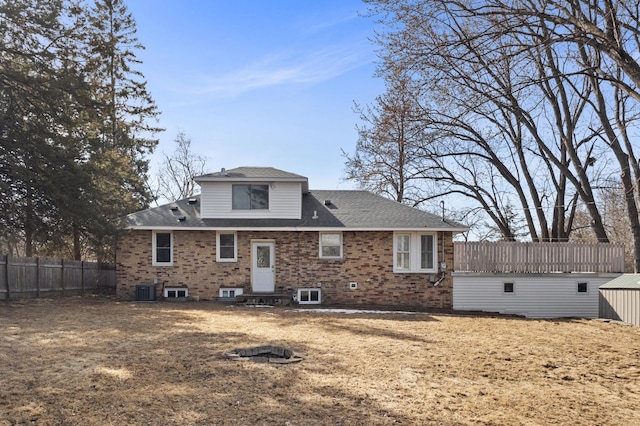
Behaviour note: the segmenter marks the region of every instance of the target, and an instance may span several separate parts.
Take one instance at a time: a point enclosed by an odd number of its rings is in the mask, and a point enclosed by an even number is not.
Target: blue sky
[[[152,173],[156,173],[162,152],[173,152],[175,135],[182,130],[192,139],[192,151],[207,157],[208,171],[245,166],[270,166],[307,176],[312,189],[352,189],[355,183],[344,181],[344,159],[340,151],[354,152],[357,139],[356,125],[360,120],[353,110],[353,101],[363,104],[371,103],[384,89],[382,81],[373,77],[375,70],[375,47],[370,40],[374,33],[374,22],[357,14],[366,8],[360,0],[282,1],[129,0],[126,4],[136,20],[139,40],[147,48],[136,56],[144,62],[139,68],[148,80],[148,87],[162,112],[159,125],[167,130],[159,135],[160,143],[152,159]]]

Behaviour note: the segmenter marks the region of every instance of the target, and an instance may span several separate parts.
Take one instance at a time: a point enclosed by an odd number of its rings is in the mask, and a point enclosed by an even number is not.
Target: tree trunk
[[[74,260],[78,261],[82,261],[81,248],[80,231],[78,226],[74,222],[73,229],[73,238],[74,256]]]

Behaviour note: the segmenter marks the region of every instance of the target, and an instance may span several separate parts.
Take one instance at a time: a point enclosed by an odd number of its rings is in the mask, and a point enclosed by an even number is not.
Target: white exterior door
[[[275,242],[252,242],[252,290],[255,292],[268,292],[273,293],[275,289]]]

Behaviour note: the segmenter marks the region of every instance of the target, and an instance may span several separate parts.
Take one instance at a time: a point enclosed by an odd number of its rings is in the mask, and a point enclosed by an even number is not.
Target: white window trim
[[[299,288],[297,293],[298,299],[298,303],[301,304],[321,304],[321,299],[322,297],[320,288]],[[318,300],[316,301],[302,301],[301,298],[301,292],[304,292],[302,291],[317,292],[318,294]]]
[[[437,249],[438,245],[438,237],[436,232],[394,232],[393,237],[393,269],[394,273],[437,273],[438,257],[438,253]],[[410,235],[409,262],[409,269],[401,268],[397,266],[397,235]],[[423,269],[420,267],[421,263],[421,249],[420,244],[422,235],[429,235],[433,236],[433,268]]]
[[[319,232],[319,257],[323,259],[342,259],[343,257],[343,236],[342,232]],[[340,241],[339,245],[340,251],[339,256],[324,256],[322,253],[322,236],[324,235],[339,235],[340,239]]]
[[[393,264],[394,272],[399,273],[408,273],[412,272],[411,267],[413,264],[411,256],[412,251],[411,248],[412,244],[411,239],[411,233],[407,232],[398,232],[393,234]],[[397,237],[403,235],[408,235],[410,240],[409,247],[409,268],[402,268],[398,266],[397,261],[397,252],[398,250]]]
[[[226,298],[235,297],[243,294],[243,288],[239,287],[235,287],[231,288],[220,288],[219,291],[219,297],[222,298]],[[234,292],[234,296],[228,296],[230,295],[224,296],[223,294],[226,290],[227,294],[230,290]]]
[[[173,266],[174,250],[174,245],[173,232],[169,231],[152,231],[152,266],[160,266],[160,267],[164,266],[169,267]],[[157,239],[156,235],[159,234],[170,234],[170,262],[157,262]]]
[[[184,298],[189,296],[189,291],[187,287],[171,287],[169,286],[164,288],[164,293],[163,295],[165,299]],[[170,297],[169,294],[171,292],[176,292],[176,296],[174,297]],[[180,296],[177,292],[184,292],[184,295]]]
[[[237,232],[233,231],[216,231],[216,262],[237,262],[237,251],[238,247]],[[220,250],[220,234],[234,234],[234,254],[233,258],[221,258],[220,255],[221,251]]]

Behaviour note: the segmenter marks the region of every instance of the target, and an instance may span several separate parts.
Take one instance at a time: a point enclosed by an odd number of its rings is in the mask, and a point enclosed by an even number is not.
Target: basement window
[[[243,293],[243,288],[238,287],[236,288],[220,288],[219,291],[219,300],[224,301],[235,301],[236,296],[242,295]]]
[[[173,299],[184,298],[188,297],[188,288],[184,287],[166,287],[164,290],[164,298],[167,299]]]
[[[298,304],[321,304],[321,289],[314,289],[306,288],[304,289],[298,289]]]
[[[515,287],[513,282],[504,282],[503,285],[503,293],[508,294],[512,294],[514,293],[514,289]]]

